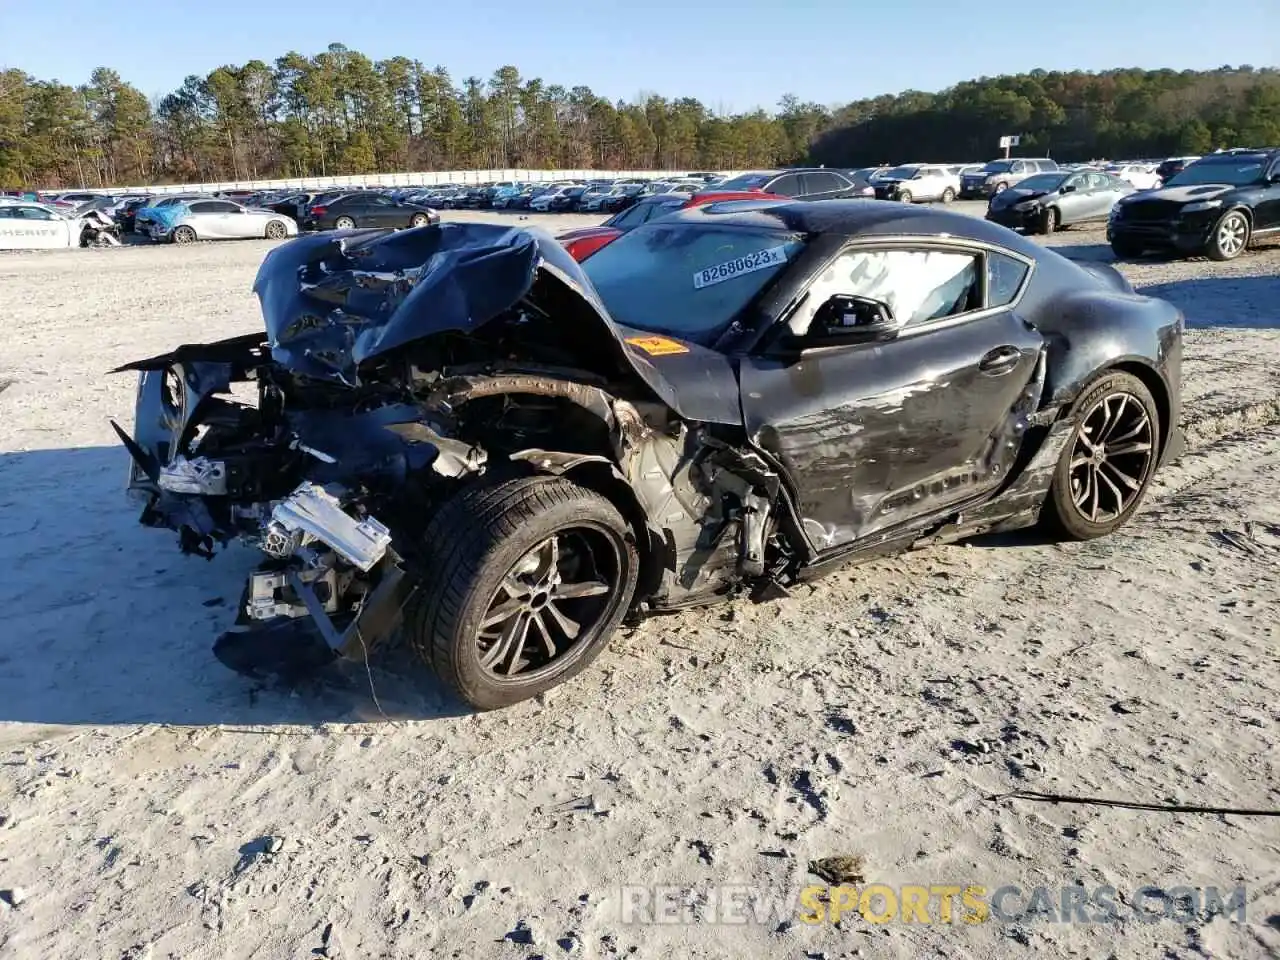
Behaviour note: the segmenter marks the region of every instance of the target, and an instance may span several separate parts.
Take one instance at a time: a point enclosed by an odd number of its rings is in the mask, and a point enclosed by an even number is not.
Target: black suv
[[[1280,233],[1280,148],[1232,150],[1210,155],[1188,165],[1158,189],[1135,193],[1119,201],[1113,209],[1108,225],[1108,239],[1115,254],[1122,258],[1137,256],[1147,250],[1206,256],[1215,260],[1230,260],[1240,255],[1254,238]]]

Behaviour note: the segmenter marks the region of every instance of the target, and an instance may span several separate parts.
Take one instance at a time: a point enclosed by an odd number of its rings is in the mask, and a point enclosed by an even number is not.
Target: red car
[[[758,200],[781,201],[787,198],[769,196],[759,191],[710,191],[689,197],[683,194],[659,194],[643,198],[630,207],[616,214],[599,226],[574,229],[561,234],[557,238],[575,260],[581,262],[627,231],[677,210],[728,200]]]

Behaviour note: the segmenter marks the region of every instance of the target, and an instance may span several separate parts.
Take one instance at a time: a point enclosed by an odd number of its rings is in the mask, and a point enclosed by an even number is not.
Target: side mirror
[[[1063,185],[1060,192],[1064,194],[1074,192],[1079,188],[1073,184]]]
[[[901,330],[901,324],[887,303],[864,297],[838,294],[827,299],[814,314],[808,332],[797,340],[797,346],[804,347],[859,343],[892,339]]]

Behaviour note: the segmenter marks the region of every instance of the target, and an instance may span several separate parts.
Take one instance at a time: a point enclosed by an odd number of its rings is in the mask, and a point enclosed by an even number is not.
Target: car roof
[[[1264,162],[1280,154],[1280,149],[1259,149],[1244,151],[1226,151],[1222,153],[1209,154],[1195,161],[1197,165],[1202,164],[1236,164],[1242,161],[1251,161]]]
[[[950,236],[993,244],[1034,256],[1042,247],[992,223],[966,214],[934,209],[927,206],[900,204],[868,199],[782,202],[746,209],[714,204],[687,208],[663,218],[664,225],[680,222],[707,226],[719,224],[760,229],[784,230],[855,237],[868,236]]]

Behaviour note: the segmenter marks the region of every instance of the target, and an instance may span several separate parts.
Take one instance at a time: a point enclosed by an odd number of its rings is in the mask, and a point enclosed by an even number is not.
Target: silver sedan
[[[297,223],[285,215],[269,210],[249,208],[227,200],[208,199],[191,201],[180,205],[173,215],[153,224],[150,231],[153,239],[183,244],[204,240],[264,238],[269,239],[281,239],[298,234]]]

